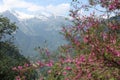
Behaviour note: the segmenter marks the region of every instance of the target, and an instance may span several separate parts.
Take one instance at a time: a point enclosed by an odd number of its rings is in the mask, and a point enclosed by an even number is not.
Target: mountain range
[[[32,57],[30,56],[35,56],[39,53],[33,49],[35,49],[35,47],[41,46],[39,47],[44,47],[46,44],[47,46],[50,50],[56,50],[58,46],[59,46],[66,43],[66,41],[65,41],[63,36],[60,34],[59,33],[61,30],[63,26],[68,26],[70,22],[66,20],[64,16],[55,16],[51,14],[48,16],[42,14],[30,17],[31,18],[21,19],[19,14],[20,13],[18,13],[14,11],[7,11],[0,13],[1,16],[2,14],[4,17],[8,17],[11,21],[11,22],[15,22],[18,28],[16,32],[14,34],[15,39],[14,42],[21,52],[21,54],[27,57],[27,56]]]

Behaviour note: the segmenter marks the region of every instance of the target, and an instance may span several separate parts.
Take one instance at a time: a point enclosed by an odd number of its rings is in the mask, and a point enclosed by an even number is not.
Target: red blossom
[[[89,36],[87,34],[86,37],[85,35],[83,39],[84,43],[88,43],[89,39]]]
[[[65,69],[69,71],[70,69],[71,71],[71,67],[67,66]]]
[[[68,73],[65,71],[64,70],[63,75],[66,75]]]
[[[18,66],[18,69],[21,70],[24,68],[22,66]]]
[[[53,61],[51,60],[45,64],[46,66],[51,67],[53,66]]]

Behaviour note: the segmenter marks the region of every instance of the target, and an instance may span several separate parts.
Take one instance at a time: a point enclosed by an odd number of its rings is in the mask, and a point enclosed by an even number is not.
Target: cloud
[[[35,16],[33,15],[27,14],[23,12],[17,11],[15,11],[15,14],[13,15],[15,15],[20,19],[26,19],[33,18]]]
[[[23,0],[3,0],[3,4],[1,6],[0,4],[0,8],[1,12],[7,10],[14,9],[18,9],[18,8],[22,9],[26,9],[33,5],[33,6],[36,5],[32,3],[28,3]]]
[[[0,12],[4,12],[5,11],[10,9],[4,6],[5,5],[0,5]]]
[[[3,0],[4,7],[5,6],[11,8],[27,8],[31,6],[31,5],[35,5],[34,4],[25,2],[24,0]]]
[[[44,11],[46,9],[42,6],[33,5],[29,7],[28,6],[27,10],[33,12],[40,11]]]
[[[42,12],[46,12],[51,13],[55,15],[64,15],[69,11],[70,7],[71,6],[67,3],[63,3],[55,6],[53,5],[49,5],[45,6],[37,5],[34,3],[33,2],[35,1],[31,2],[27,2],[24,0],[3,0],[3,5],[0,5],[0,10],[2,11],[12,9],[16,10],[17,9],[23,9],[29,12],[37,13]]]
[[[64,2],[63,4],[55,5],[57,6],[52,5],[42,6],[36,6],[34,5],[28,8],[28,11],[37,12],[37,11],[40,12],[46,12],[51,13],[55,15],[65,15],[70,9],[70,4],[65,3],[67,4],[65,4]]]
[[[70,5],[68,4],[62,4],[55,6],[51,5],[47,6],[46,9],[47,11],[53,13],[55,15],[63,15],[69,11],[70,7]]]

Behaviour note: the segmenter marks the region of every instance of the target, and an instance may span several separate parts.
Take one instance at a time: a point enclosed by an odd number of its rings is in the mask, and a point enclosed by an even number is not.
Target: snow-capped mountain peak
[[[41,13],[37,15],[33,15],[22,12],[13,10],[8,10],[3,12],[2,13],[2,14],[7,13],[8,15],[8,13],[13,15],[20,21],[27,20],[33,18],[37,18],[43,21],[49,20],[47,19],[52,16],[52,15],[48,13],[42,12]]]
[[[13,13],[17,18],[21,20],[24,19],[29,19],[34,17],[34,15],[28,14],[22,12],[16,11],[13,12]]]

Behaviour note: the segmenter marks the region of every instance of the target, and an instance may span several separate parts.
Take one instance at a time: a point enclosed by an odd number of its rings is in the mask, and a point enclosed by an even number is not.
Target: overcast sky
[[[51,11],[49,12],[56,11],[54,12],[58,13],[62,12],[60,13],[64,12],[63,13],[67,10],[68,10],[70,6],[70,4],[72,0],[0,0],[0,11],[2,11],[6,9],[13,9],[25,11],[31,11],[32,12],[44,10],[45,11]],[[85,2],[88,0],[82,0],[81,1]]]
[[[58,15],[63,15],[67,13],[65,12],[68,12],[70,8],[70,4],[71,0],[0,0],[0,12],[2,12],[6,10],[14,10],[19,11],[25,13],[33,14],[37,13],[44,12],[52,13]]]
[[[30,16],[41,14],[41,13],[47,15],[48,17],[50,12],[51,13],[57,16],[58,15],[68,15],[68,13],[70,9],[70,4],[72,0],[0,0],[0,12],[2,12],[6,10],[11,10],[15,11],[20,14],[23,18],[26,17],[32,17]],[[83,4],[87,3],[88,0],[80,0]],[[87,12],[86,14],[88,14]]]

